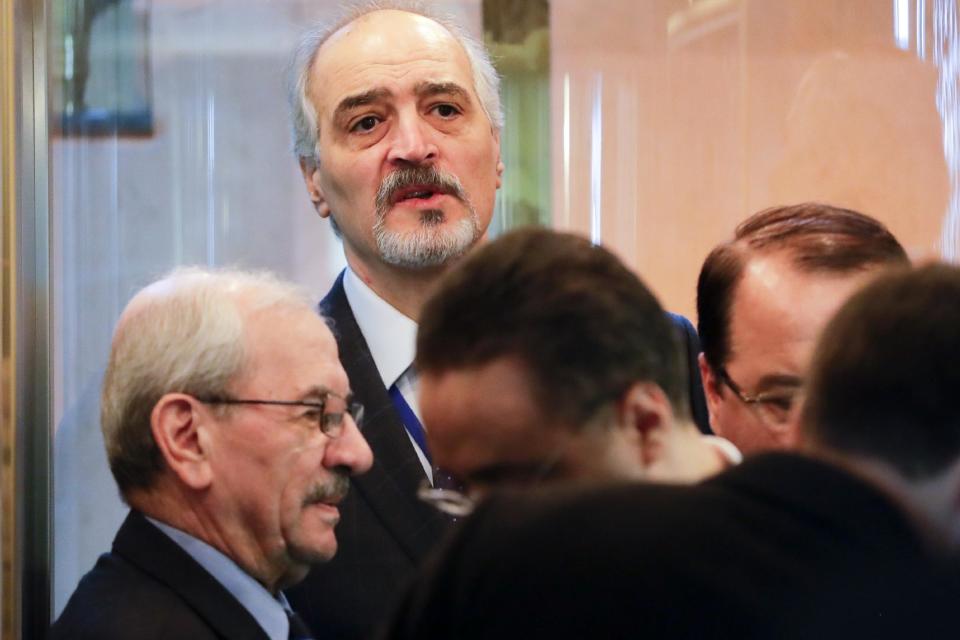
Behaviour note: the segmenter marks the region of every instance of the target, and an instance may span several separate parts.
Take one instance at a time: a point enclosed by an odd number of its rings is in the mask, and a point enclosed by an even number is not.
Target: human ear
[[[494,139],[494,149],[496,161],[495,169],[496,175],[496,188],[499,189],[502,185],[502,175],[505,169],[505,167],[500,154],[500,132],[495,130],[493,133]]]
[[[300,163],[301,172],[311,201],[314,205],[317,212],[323,219],[330,215],[330,209],[321,186],[320,185],[319,165],[317,161],[301,158]]]
[[[151,430],[155,441],[169,469],[182,483],[195,490],[202,490],[209,486],[212,480],[205,424],[208,414],[207,410],[194,398],[188,395],[179,393],[170,393],[163,396],[157,403],[151,413]]]
[[[721,382],[708,363],[703,352],[698,355],[698,363],[708,408],[709,420],[711,428],[717,434],[716,425],[720,424],[717,417],[722,399],[720,393]]]
[[[645,480],[675,482],[694,482],[722,470],[724,460],[714,446],[708,443],[687,418],[681,418],[679,422],[669,398],[660,386],[650,382],[633,384],[625,396],[620,411],[626,418],[626,427],[635,433],[636,459],[639,465],[641,475]]]
[[[668,398],[659,386],[651,382],[637,382],[632,385],[623,396],[618,408],[619,413],[618,424],[624,430],[628,441],[633,443],[636,448],[637,458],[644,470],[648,470],[659,463],[666,452],[668,431],[673,426],[674,418],[673,410]]]

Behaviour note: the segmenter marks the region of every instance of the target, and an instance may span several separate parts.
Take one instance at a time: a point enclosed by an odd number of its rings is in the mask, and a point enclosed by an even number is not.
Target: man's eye
[[[767,408],[767,410],[778,415],[785,415],[789,413],[793,405],[794,400],[793,396],[775,396],[771,397],[767,397],[762,400],[762,404]]]
[[[352,131],[364,133],[364,132],[368,132],[375,128],[380,119],[375,116],[366,116],[355,123],[351,129]]]
[[[773,397],[768,399],[767,402],[771,405],[775,407],[784,411],[788,411],[792,408],[793,402],[793,396],[787,396],[785,397]]]
[[[444,103],[436,106],[434,110],[437,114],[443,118],[450,118],[458,114],[459,114],[459,110],[453,105]]]

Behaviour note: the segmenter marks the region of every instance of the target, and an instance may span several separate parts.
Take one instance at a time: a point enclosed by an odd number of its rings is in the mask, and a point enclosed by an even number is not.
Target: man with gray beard
[[[500,160],[499,137],[503,121],[498,76],[485,49],[456,24],[409,3],[381,1],[348,11],[340,21],[309,31],[301,41],[293,68],[291,94],[295,149],[309,195],[319,215],[330,220],[343,243],[347,266],[319,307],[333,321],[342,361],[356,396],[368,409],[364,429],[376,460],[345,501],[338,536],[341,545],[334,561],[316,569],[290,596],[315,631],[323,638],[358,638],[370,632],[385,616],[409,576],[439,539],[450,520],[416,498],[420,485],[449,488],[449,478],[432,464],[417,402],[417,374],[412,368],[417,327],[422,307],[437,279],[485,236],[504,167]],[[695,420],[706,425],[705,400],[694,370],[689,389]],[[675,318],[683,330],[689,360],[694,362],[699,348],[691,325]]]
[[[348,11],[339,21],[310,30],[301,41],[292,71],[291,96],[295,149],[310,197],[320,217],[329,219],[343,243],[347,266],[319,307],[332,320],[342,362],[357,398],[367,408],[364,429],[374,454],[374,465],[343,503],[337,559],[311,574],[289,597],[320,638],[355,638],[368,634],[386,615],[406,580],[450,523],[447,517],[416,498],[421,483],[443,486],[444,476],[433,467],[419,416],[416,373],[412,369],[419,312],[433,282],[486,235],[503,167],[499,155],[499,133],[503,120],[498,91],[499,80],[485,49],[459,26],[404,2],[389,10],[382,2]]]
[[[385,177],[376,195],[376,218],[372,229],[382,260],[397,267],[416,269],[433,266],[441,266],[465,253],[485,231],[480,228],[479,218],[456,176],[434,166],[418,166],[398,169]],[[454,222],[448,230],[439,233],[438,228],[447,220],[443,210],[438,208],[425,208],[419,211],[421,227],[405,233],[394,232],[386,223],[388,213],[402,191],[416,185],[430,185],[457,198],[468,208],[468,215]],[[339,232],[335,220],[331,217],[335,229]]]

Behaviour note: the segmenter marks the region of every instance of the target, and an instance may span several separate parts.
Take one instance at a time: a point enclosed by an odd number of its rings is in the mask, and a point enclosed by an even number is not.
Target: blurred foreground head
[[[510,233],[478,249],[444,279],[425,307],[418,333],[417,367],[421,377],[421,407],[436,462],[476,492],[495,485],[533,483],[548,477],[581,478],[698,478],[720,464],[713,449],[703,444],[689,417],[686,370],[675,327],[646,286],[610,252],[578,236],[530,227]]]
[[[833,459],[885,487],[940,540],[954,545],[960,541],[960,404],[956,399],[960,377],[960,268],[934,263],[917,269],[897,271],[881,277],[853,296],[826,327],[814,355],[807,394],[800,423],[800,444],[818,455]]]

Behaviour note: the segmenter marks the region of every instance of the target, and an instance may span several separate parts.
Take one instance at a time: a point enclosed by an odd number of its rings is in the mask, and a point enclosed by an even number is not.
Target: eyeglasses
[[[418,499],[430,505],[441,512],[456,518],[468,516],[473,511],[476,505],[476,500],[467,494],[455,489],[445,489],[432,486],[428,480],[424,479],[418,489],[417,494]]]
[[[561,460],[576,438],[568,437],[541,462],[530,467],[523,466],[510,468],[495,467],[495,474],[488,471],[480,474],[484,487],[501,488],[505,486],[516,487],[523,486],[532,487],[550,479],[562,476]],[[467,516],[474,510],[479,499],[483,497],[468,487],[464,490],[440,488],[432,486],[428,480],[424,479],[417,491],[417,498],[444,513],[457,518]],[[433,473],[443,472],[435,469]]]
[[[720,380],[733,391],[742,402],[750,407],[763,422],[771,426],[781,427],[789,422],[792,409],[798,394],[798,389],[788,390],[779,390],[759,393],[755,395],[749,395],[736,383],[732,379],[724,368],[720,368],[718,372]]]
[[[227,405],[268,405],[304,407],[309,409],[302,417],[315,421],[318,429],[329,438],[338,438],[343,431],[344,415],[350,415],[359,429],[362,423],[364,408],[362,404],[354,399],[352,395],[344,397],[332,392],[326,392],[320,402],[302,401],[269,400],[222,398],[216,397],[196,399],[204,404]],[[328,411],[330,397],[343,402],[343,409],[339,411]]]

